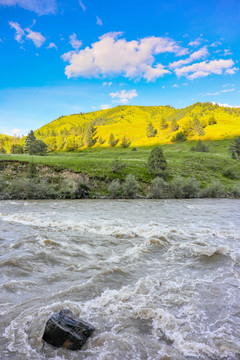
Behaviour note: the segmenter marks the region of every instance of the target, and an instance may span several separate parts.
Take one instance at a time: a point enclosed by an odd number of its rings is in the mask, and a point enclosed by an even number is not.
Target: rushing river
[[[0,360],[175,360],[240,359],[240,200],[220,200],[158,200],[110,201],[106,200],[62,201],[0,201],[0,334]],[[81,351],[76,352],[52,347],[41,340],[47,319],[54,313],[67,307],[76,315],[95,326],[96,330]]]

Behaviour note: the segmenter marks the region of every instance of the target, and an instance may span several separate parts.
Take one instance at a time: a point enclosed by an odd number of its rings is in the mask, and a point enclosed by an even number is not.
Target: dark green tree
[[[117,141],[112,133],[111,133],[109,137],[109,141],[108,142],[111,147],[117,146],[115,145],[118,143],[118,139]]]
[[[207,145],[205,144],[199,139],[196,145],[196,147],[192,147],[190,150],[190,151],[201,152],[209,152],[209,149]]]
[[[152,123],[150,121],[146,129],[147,138],[148,137],[155,137],[157,133],[157,129],[154,128]]]
[[[162,176],[163,177],[166,175],[167,163],[166,159],[163,153],[163,151],[161,147],[156,147],[151,151],[150,156],[149,156],[147,165],[150,172],[156,175]]]
[[[131,141],[127,140],[128,139],[124,136],[120,145],[122,148],[128,148],[130,145]]]
[[[214,116],[211,116],[208,121],[208,125],[213,125],[217,123],[217,122]]]
[[[176,135],[172,137],[171,141],[172,140],[174,142],[182,142],[187,140],[186,135],[185,136],[184,132],[180,131],[181,132],[176,133]]]
[[[96,128],[90,123],[86,125],[84,129],[83,140],[83,144],[86,146],[90,147],[94,145],[96,141],[97,140],[93,138],[96,130]]]
[[[23,154],[24,150],[23,146],[19,144],[13,144],[11,148],[11,153],[14,154]]]
[[[42,155],[42,156],[46,154],[47,150],[47,145],[41,140],[34,140],[28,147],[28,153],[31,155]]]
[[[240,159],[240,137],[236,137],[238,138],[235,138],[230,146],[229,150],[231,153],[233,158],[235,157],[236,159],[236,156],[239,161]]]
[[[31,144],[35,142],[36,140],[36,138],[33,131],[31,130],[28,134],[25,140],[24,149],[24,151],[25,153],[29,153],[29,151]]]

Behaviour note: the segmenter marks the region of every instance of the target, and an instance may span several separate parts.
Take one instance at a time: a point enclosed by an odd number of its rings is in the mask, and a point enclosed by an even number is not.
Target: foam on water
[[[96,360],[138,360],[240,360],[240,255],[239,246],[240,234],[239,201],[207,201],[191,200],[187,201],[116,201],[9,202],[0,203],[0,236],[1,248],[0,269],[2,276],[0,282],[2,297],[0,308],[2,337],[0,341],[2,352],[1,359],[16,360],[73,360],[77,359]],[[46,321],[52,314],[66,307],[95,326],[96,330],[82,350],[75,352],[53,348],[41,341]]]

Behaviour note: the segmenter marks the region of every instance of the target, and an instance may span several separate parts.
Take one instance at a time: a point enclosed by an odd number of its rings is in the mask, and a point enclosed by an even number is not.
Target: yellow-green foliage
[[[36,138],[43,140],[48,146],[48,151],[53,151],[57,150],[68,151],[85,148],[88,146],[101,147],[109,147],[109,137],[111,133],[118,142],[116,147],[119,147],[124,136],[131,143],[131,147],[142,146],[149,146],[160,144],[169,143],[177,131],[184,131],[187,135],[188,139],[195,140],[201,138],[201,140],[215,140],[219,139],[232,138],[240,135],[240,109],[223,107],[209,103],[197,103],[182,109],[175,109],[170,106],[118,106],[114,108],[83,114],[76,114],[69,116],[63,116],[42,127],[35,132]],[[191,126],[198,118],[204,129],[204,135],[200,136],[194,129],[190,131]],[[157,132],[156,136],[147,138],[146,129],[150,121]],[[177,123],[179,129],[173,133],[171,124],[174,119]],[[161,128],[161,122],[164,117],[168,126],[164,129]],[[215,125],[209,125],[209,119],[213,117],[216,121]]]

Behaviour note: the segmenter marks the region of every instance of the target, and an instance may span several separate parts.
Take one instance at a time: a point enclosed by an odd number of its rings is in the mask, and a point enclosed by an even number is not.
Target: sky
[[[212,102],[233,106],[240,106],[240,73],[239,69],[240,43],[240,0],[115,0],[0,0],[0,133],[15,135],[25,134],[31,129],[35,130],[61,116],[82,112],[88,112],[122,105],[170,105],[176,108],[182,108],[196,102]]]

